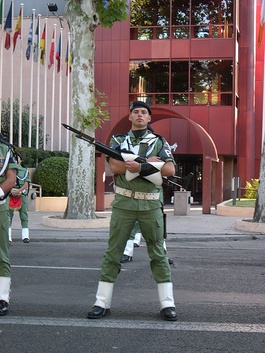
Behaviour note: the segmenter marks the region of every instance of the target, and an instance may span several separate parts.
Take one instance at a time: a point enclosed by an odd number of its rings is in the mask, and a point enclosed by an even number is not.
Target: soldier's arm
[[[120,161],[113,158],[109,158],[109,163],[110,169],[113,174],[125,174],[126,170],[125,162],[124,161]]]
[[[166,162],[161,169],[161,172],[162,176],[168,177],[169,176],[173,176],[175,173],[175,168],[174,163],[169,161],[170,162]]]
[[[8,193],[16,184],[16,170],[12,169],[10,169],[6,171],[6,180],[5,180],[0,184],[0,188],[1,188],[4,194],[4,195]]]

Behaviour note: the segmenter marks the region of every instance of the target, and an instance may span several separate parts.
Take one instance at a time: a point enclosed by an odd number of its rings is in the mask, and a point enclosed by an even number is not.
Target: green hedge
[[[69,158],[63,157],[51,157],[42,161],[38,166],[35,171],[33,179],[33,183],[38,184],[42,186],[42,196],[66,196],[67,192],[67,176],[68,172]]]
[[[28,168],[35,168],[44,160],[51,157],[62,157],[69,158],[69,154],[68,152],[60,151],[50,151],[41,149],[29,148],[30,147],[25,148],[21,147],[22,148],[16,147],[16,151],[22,155],[23,161],[23,165],[27,167]]]

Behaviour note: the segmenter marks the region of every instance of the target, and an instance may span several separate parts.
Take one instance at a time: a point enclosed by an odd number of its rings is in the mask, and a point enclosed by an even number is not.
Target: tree
[[[255,207],[253,219],[254,222],[265,223],[265,140],[263,143],[263,151],[261,155],[260,167],[259,184]]]
[[[100,23],[102,27],[111,27],[115,21],[125,20],[127,17],[127,0],[69,0],[66,5],[65,12],[71,34],[73,55],[72,77],[72,126],[94,137],[96,125],[95,122],[96,116],[91,118],[91,112],[94,108],[95,102],[94,71],[94,50],[95,46],[94,39],[95,30]],[[71,140],[71,145],[68,175],[68,200],[67,207],[64,214],[64,218],[71,219],[96,219],[94,201],[95,150],[93,146],[77,138],[72,133]]]

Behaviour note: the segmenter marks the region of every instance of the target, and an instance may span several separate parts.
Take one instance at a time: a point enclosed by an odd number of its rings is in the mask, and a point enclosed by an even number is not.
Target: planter
[[[67,204],[67,197],[37,197],[36,202],[35,210],[39,211],[48,212],[64,212],[66,208]],[[110,194],[105,194],[105,199],[104,203],[105,209],[108,209],[112,207],[110,205],[114,197],[114,193],[108,193]],[[96,203],[96,198],[94,198],[94,202]]]
[[[254,207],[240,207],[230,206],[226,206],[226,203],[230,200],[228,200],[217,205],[217,215],[226,216],[232,216],[245,217],[252,218],[254,214]]]

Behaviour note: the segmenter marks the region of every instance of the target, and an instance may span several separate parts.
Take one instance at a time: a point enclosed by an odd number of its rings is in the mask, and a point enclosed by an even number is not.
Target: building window
[[[131,40],[141,40],[164,39],[170,38],[175,39],[200,38],[231,38],[233,35],[233,0],[144,0],[146,1],[131,0],[130,14]]]
[[[232,60],[196,60],[184,61],[130,61],[130,101],[135,100],[143,100],[151,105],[161,104],[172,105],[215,105],[232,106],[232,95],[233,69]]]

